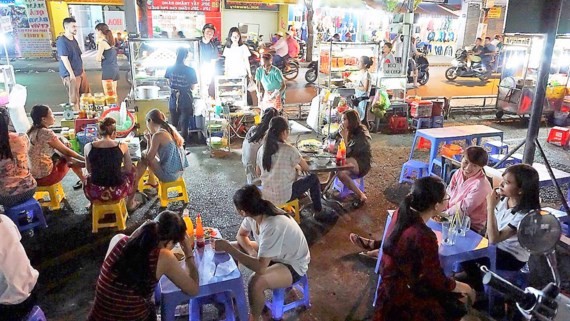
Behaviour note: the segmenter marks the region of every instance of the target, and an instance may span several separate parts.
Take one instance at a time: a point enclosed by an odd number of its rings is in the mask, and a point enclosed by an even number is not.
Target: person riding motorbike
[[[273,56],[274,65],[281,69],[285,66],[288,59],[288,54],[289,50],[286,39],[284,37],[282,32],[279,32],[275,35],[279,38],[275,44],[270,47],[270,49],[275,51],[274,58]]]
[[[492,68],[491,63],[494,59],[496,48],[491,42],[491,38],[489,37],[485,37],[485,40],[484,45],[481,51],[481,58],[483,66],[487,71],[491,71]]]

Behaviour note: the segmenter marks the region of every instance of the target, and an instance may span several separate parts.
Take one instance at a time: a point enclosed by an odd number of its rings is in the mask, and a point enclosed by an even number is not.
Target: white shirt
[[[224,47],[223,51],[223,55],[225,58],[225,75],[231,77],[242,77],[248,75],[248,66],[246,62],[251,54],[249,50],[246,45],[237,46]]]
[[[269,216],[265,217],[259,227],[253,218],[249,217],[244,218],[241,228],[252,233],[254,238],[258,243],[259,248],[258,253],[258,258],[269,258],[273,261],[291,265],[296,272],[301,276],[306,274],[310,260],[310,254],[308,244],[302,230],[293,218],[287,215],[278,215],[274,216]]]
[[[12,220],[7,216],[0,214],[0,233],[1,237],[0,244],[0,304],[13,305],[21,303],[27,299],[36,284],[39,272],[32,267],[22,244],[20,243],[21,235],[18,229]]]
[[[257,153],[263,142],[263,139],[261,139],[257,142],[251,143],[250,144],[249,139],[253,136],[254,132],[258,126],[252,126],[249,130],[242,144],[242,164],[245,166],[243,167],[252,166],[255,171],[256,163]]]
[[[266,171],[263,167],[263,156],[265,145],[261,146],[257,153],[257,167],[261,168],[262,193],[263,198],[278,206],[283,204],[290,200],[292,193],[292,185],[296,178],[296,173],[295,166],[301,162],[301,155],[297,149],[289,144],[279,143],[278,151],[272,155],[271,164],[271,171]]]
[[[274,49],[277,56],[283,57],[288,54],[288,46],[286,41],[284,37],[281,37],[273,46]]]
[[[500,231],[508,226],[517,231],[521,221],[526,215],[526,213],[517,212],[513,214],[512,209],[508,208],[508,198],[505,198],[499,202],[495,208],[495,213],[498,229]],[[516,234],[511,237],[497,244],[497,247],[513,255],[518,260],[522,262],[526,262],[529,260],[530,254],[527,250],[522,247],[518,240],[518,236]]]

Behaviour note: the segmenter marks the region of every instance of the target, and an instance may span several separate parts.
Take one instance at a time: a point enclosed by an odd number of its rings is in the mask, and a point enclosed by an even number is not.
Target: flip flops
[[[354,233],[349,234],[349,238],[352,244],[365,250],[368,252],[375,250],[374,245],[374,240],[364,238]]]

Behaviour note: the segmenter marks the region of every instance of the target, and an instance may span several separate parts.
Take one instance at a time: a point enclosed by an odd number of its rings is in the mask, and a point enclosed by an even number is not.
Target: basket
[[[114,107],[104,111],[100,118],[100,121],[106,117],[111,117],[117,121],[116,127],[117,133],[117,137],[121,138],[125,137],[134,129],[135,123],[135,119],[134,115],[127,110],[127,120],[123,126],[124,127],[119,127],[118,123],[120,112],[120,107]]]
[[[79,150],[82,155],[84,150],[85,145],[96,140],[98,136],[98,128],[97,124],[87,124],[84,130],[80,132],[76,133],[76,139],[79,144]]]

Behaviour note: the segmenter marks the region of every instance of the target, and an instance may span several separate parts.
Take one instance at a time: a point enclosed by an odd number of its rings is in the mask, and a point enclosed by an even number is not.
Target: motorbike
[[[416,63],[418,71],[417,80],[418,84],[423,85],[427,84],[427,83],[429,79],[429,62],[426,57],[424,52],[420,50],[420,54],[415,56],[414,59]],[[407,82],[409,83],[413,83],[413,78],[412,71],[408,69]]]
[[[313,61],[309,63],[308,68],[308,69],[305,74],[305,79],[309,84],[313,83],[317,80],[318,74],[318,61]]]
[[[87,37],[86,36],[84,44],[86,50],[95,50],[96,48],[96,44],[95,40],[94,33],[89,33]]]
[[[452,62],[452,67],[450,67],[446,70],[445,75],[446,79],[450,81],[454,81],[457,77],[478,78],[482,81],[486,81],[490,77],[491,71],[494,67],[490,66],[485,67],[480,57],[472,55],[470,55],[468,50],[462,49],[458,49],[455,54],[455,58]],[[468,56],[471,61],[471,64],[468,63]]]
[[[295,38],[299,44],[300,49],[299,52],[298,57],[299,59],[303,59],[305,57],[306,49],[306,43],[305,41],[298,38]]]
[[[282,71],[283,77],[287,80],[295,80],[299,73],[300,67],[298,60],[294,58],[289,58],[286,63],[279,65],[281,66],[274,65]],[[264,52],[269,52],[273,54],[275,53],[270,50],[270,46],[266,44],[263,45],[260,45],[259,53],[260,57]]]
[[[488,285],[502,293],[507,297],[515,301],[517,309],[521,312],[524,318],[528,320],[553,321],[565,321],[570,320],[570,298],[560,292],[560,277],[557,265],[554,249],[561,235],[561,228],[560,223],[554,215],[541,213],[540,211],[532,211],[522,220],[517,231],[518,240],[522,246],[535,255],[545,255],[553,276],[554,281],[541,290],[529,286],[523,290],[490,270],[485,266],[480,267],[485,274],[483,278],[483,284]]]

